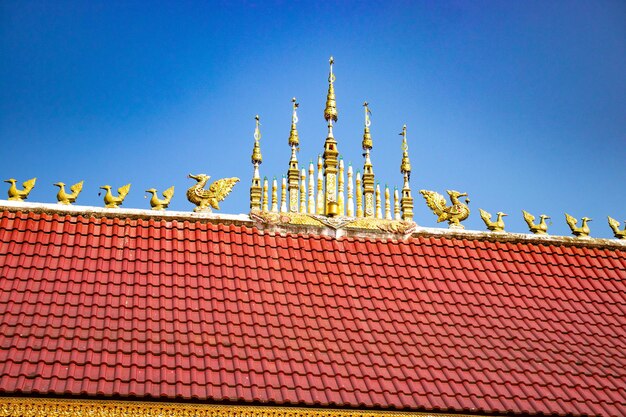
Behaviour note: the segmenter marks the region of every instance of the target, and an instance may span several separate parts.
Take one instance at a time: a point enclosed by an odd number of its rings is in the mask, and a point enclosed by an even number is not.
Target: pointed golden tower
[[[402,212],[402,220],[407,221],[412,221],[413,217],[413,199],[411,193],[409,181],[410,180],[411,166],[408,151],[408,147],[406,131],[406,125],[404,125],[401,133],[399,134],[403,136],[402,146],[401,146],[403,153],[400,170],[404,177],[404,184],[402,190],[401,206]]]
[[[325,119],[328,123],[328,135],[325,142],[323,158],[324,164],[325,194],[324,205],[323,209],[325,214],[330,217],[338,215],[339,211],[337,201],[337,185],[338,155],[337,142],[333,135],[333,122],[338,121],[334,87],[335,77],[333,73],[333,67],[334,59],[331,57],[329,61],[330,68],[328,81],[329,85],[324,116]]]
[[[260,125],[260,119],[258,115],[255,116],[256,124],[254,135],[254,145],[251,160],[254,167],[254,171],[250,191],[250,210],[261,210],[261,201],[262,191],[259,167],[262,162],[262,156],[260,146],[260,141],[261,135],[259,127]]]
[[[363,193],[365,206],[364,211],[364,217],[374,217],[375,215],[374,187],[375,183],[375,177],[373,167],[370,158],[370,152],[373,147],[373,143],[370,132],[370,128],[371,122],[370,118],[371,112],[369,109],[367,101],[363,104],[365,113],[365,122],[362,147],[365,152],[363,157],[365,158],[362,178],[363,184]]]
[[[298,117],[297,116],[297,109],[299,105],[294,97],[292,100],[293,106],[291,128],[288,143],[291,148],[291,158],[289,164],[288,177],[289,199],[289,212],[298,212],[298,207],[299,171],[297,156],[297,153],[299,145],[299,138],[297,130]]]

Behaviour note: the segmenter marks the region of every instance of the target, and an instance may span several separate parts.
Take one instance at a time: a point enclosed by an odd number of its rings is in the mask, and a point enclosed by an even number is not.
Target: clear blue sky
[[[468,191],[473,211],[465,226],[484,230],[477,208],[510,213],[508,231],[527,232],[520,209],[553,216],[552,234],[569,234],[563,213],[592,217],[592,236],[612,237],[605,216],[626,221],[626,3],[622,1],[366,2],[240,2],[4,1],[0,1],[0,177],[24,180],[37,175],[38,182],[28,201],[55,202],[56,180],[71,184],[84,178],[85,186],[79,204],[102,205],[98,186],[133,184],[124,207],[147,208],[144,189],[177,186],[171,210],[192,210],[184,195],[193,182],[186,174],[204,172],[214,177],[237,176],[242,180],[222,206],[222,213],[247,213],[252,169],[250,163],[255,113],[262,116],[263,175],[279,177],[287,171],[291,96],[299,99],[300,161],[307,163],[323,150],[326,129],[323,117],[329,56],[334,54],[339,121],[334,132],[344,159],[361,167],[362,102],[371,102],[374,167],[379,183],[401,186],[399,133],[403,124],[408,126],[416,221],[423,226],[436,226],[435,217],[426,207],[418,189]]]

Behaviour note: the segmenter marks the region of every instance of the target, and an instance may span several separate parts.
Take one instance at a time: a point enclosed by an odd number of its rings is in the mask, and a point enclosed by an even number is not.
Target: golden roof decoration
[[[8,191],[9,200],[16,201],[22,201],[28,198],[28,196],[34,187],[36,182],[37,178],[33,178],[26,181],[22,184],[23,189],[19,190],[16,186],[17,180],[13,178],[8,179],[3,181],[11,184],[11,185]]]
[[[71,193],[67,193],[65,189],[65,183],[61,182],[54,183],[53,185],[59,187],[59,191],[57,194],[57,200],[59,204],[69,205],[75,202],[78,196],[82,190],[84,181],[80,181],[70,187]]]

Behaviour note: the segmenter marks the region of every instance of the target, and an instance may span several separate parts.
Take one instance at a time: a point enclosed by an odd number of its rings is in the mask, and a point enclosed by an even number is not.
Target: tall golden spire
[[[413,199],[411,193],[409,181],[410,180],[411,166],[408,153],[407,132],[406,125],[404,125],[401,133],[399,134],[403,136],[402,146],[401,146],[403,153],[400,170],[404,177],[404,183],[402,191],[401,207],[402,209],[402,219],[405,221],[412,221],[413,217]]]
[[[339,214],[339,210],[337,202],[337,183],[338,155],[337,142],[333,136],[332,125],[333,121],[337,121],[337,112],[334,88],[335,77],[333,73],[333,65],[334,61],[332,57],[330,59],[329,86],[324,117],[328,124],[328,135],[325,144],[325,150],[323,155],[324,161],[325,195],[325,199],[323,211],[326,215],[331,217]]]
[[[254,171],[250,191],[250,208],[253,209],[261,210],[261,197],[262,193],[261,186],[261,180],[259,171],[259,167],[262,162],[262,156],[260,146],[260,141],[261,135],[259,125],[260,127],[260,118],[257,114],[255,118],[256,122],[256,125],[254,133],[254,143],[251,161],[254,167]]]
[[[298,118],[297,115],[297,109],[299,105],[294,97],[292,100],[293,106],[291,128],[288,143],[291,148],[291,158],[289,164],[288,176],[289,200],[289,212],[298,212],[298,190],[299,172],[297,154],[299,143],[299,139],[297,129]]]
[[[373,143],[370,132],[370,128],[371,122],[370,118],[371,112],[367,101],[363,105],[365,114],[364,129],[362,147],[365,152],[363,157],[365,158],[363,172],[363,194],[365,202],[364,215],[366,217],[374,217],[375,215],[374,187],[375,181],[373,166],[370,159],[370,152],[373,147]]]

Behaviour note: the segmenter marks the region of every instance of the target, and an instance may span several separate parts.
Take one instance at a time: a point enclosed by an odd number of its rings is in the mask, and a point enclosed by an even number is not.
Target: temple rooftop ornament
[[[463,193],[453,190],[447,190],[451,202],[451,206],[446,206],[445,198],[437,192],[425,190],[420,190],[420,192],[424,197],[428,206],[438,217],[437,222],[448,221],[450,228],[464,228],[464,226],[459,223],[469,218],[470,210],[467,204],[469,202],[469,198],[467,198],[467,193]],[[463,196],[466,197],[465,202],[466,204],[461,203],[458,198]]]
[[[590,229],[587,223],[593,219],[586,217],[582,217],[581,227],[577,227],[578,220],[569,214],[565,213],[566,221],[572,231],[572,234],[580,238],[588,238],[590,233]]]
[[[256,124],[254,134],[254,145],[251,159],[254,169],[251,187],[250,190],[250,209],[261,210],[262,188],[259,168],[262,163],[262,157],[260,145],[261,132],[260,131],[260,118],[258,114],[255,117]]]
[[[481,218],[489,230],[495,232],[500,233],[504,233],[505,224],[503,220],[503,216],[507,216],[508,215],[502,212],[498,212],[496,221],[492,221],[492,215],[484,210],[479,208]]]
[[[26,181],[22,184],[23,188],[22,190],[17,189],[16,184],[17,180],[12,178],[3,181],[11,184],[11,185],[8,191],[9,200],[16,201],[22,201],[27,199],[30,193],[34,187],[37,179],[36,177]]]
[[[150,200],[150,204],[153,210],[164,210],[168,207],[171,200],[174,194],[174,185],[165,190],[162,194],[165,199],[158,199],[158,191],[154,188],[147,189],[145,193],[151,193],[152,195]]]
[[[289,162],[288,177],[289,199],[289,212],[298,212],[299,198],[298,199],[299,185],[299,178],[300,174],[299,169],[297,155],[299,143],[299,138],[297,128],[298,119],[297,114],[297,109],[299,105],[295,97],[292,100],[292,117],[290,133],[288,143],[291,148],[291,157]]]
[[[118,196],[113,196],[110,185],[105,185],[99,188],[106,190],[104,198],[105,208],[118,208],[123,202],[130,190],[131,185],[130,183],[123,186],[118,189]]]
[[[57,200],[59,204],[69,205],[75,202],[83,187],[83,180],[70,187],[71,193],[67,193],[65,189],[65,183],[61,182],[54,183],[53,185],[59,187],[59,190],[57,194]]]
[[[188,178],[194,179],[198,182],[187,190],[187,197],[190,202],[196,205],[193,212],[211,212],[211,207],[214,209],[219,210],[219,202],[225,199],[232,190],[235,184],[240,181],[238,177],[226,178],[217,180],[210,185],[209,189],[204,188],[210,176],[203,174],[196,174],[198,175],[189,174]]]
[[[535,223],[535,217],[531,214],[523,210],[522,209],[524,219],[528,226],[530,231],[534,234],[543,235],[547,235],[548,226],[545,220],[551,218],[544,214],[540,215],[540,220],[539,224]]]
[[[411,194],[410,183],[411,166],[408,152],[407,133],[407,128],[404,124],[401,134],[402,138],[402,143],[401,148],[403,153],[402,157],[400,170],[404,178],[404,182],[402,192],[401,206],[402,214],[402,219],[405,221],[413,221],[413,198]]]
[[[620,223],[616,220],[608,216],[608,221],[609,225],[613,232],[615,237],[618,239],[626,240],[626,221],[624,221],[624,228],[623,230],[619,230]]]

